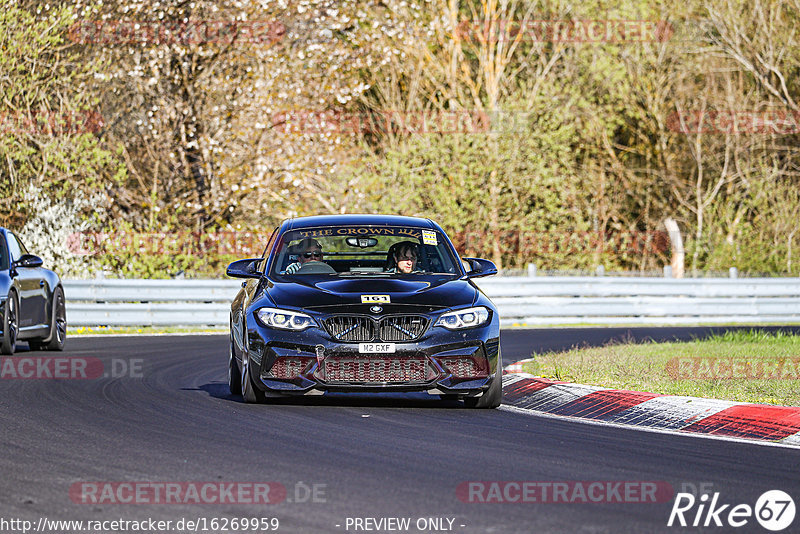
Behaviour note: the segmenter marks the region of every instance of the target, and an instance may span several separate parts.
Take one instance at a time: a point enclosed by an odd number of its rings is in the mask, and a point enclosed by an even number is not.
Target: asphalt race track
[[[472,481],[536,481],[540,482],[613,481],[669,483],[675,491],[703,487],[707,493],[719,492],[719,504],[754,504],[761,493],[775,488],[787,492],[800,504],[800,450],[592,425],[504,410],[466,410],[458,403],[442,403],[422,395],[309,397],[267,405],[248,405],[228,394],[226,382],[226,336],[106,337],[68,338],[64,356],[101,360],[103,377],[91,379],[22,379],[3,374],[1,403],[0,512],[1,519],[61,520],[143,519],[168,520],[246,517],[279,519],[278,532],[395,532],[403,530],[366,530],[376,525],[363,519],[410,518],[409,532],[543,532],[576,533],[730,532],[731,528],[666,527],[673,501],[672,496],[662,502],[476,503],[459,500],[458,485]],[[287,489],[286,500],[276,504],[184,503],[155,504],[137,503],[83,504],[70,497],[70,488],[91,482],[189,483],[218,482],[277,482]],[[502,339],[505,364],[531,356],[531,352],[624,339],[686,339],[709,332],[709,328],[569,329],[503,331]],[[48,356],[52,353],[27,352],[21,345],[14,359]],[[765,532],[753,518],[736,532]],[[442,518],[445,528],[421,530],[433,518]],[[317,497],[309,497],[307,489],[316,485]],[[696,505],[686,519],[694,520]],[[797,531],[798,518],[788,531]]]

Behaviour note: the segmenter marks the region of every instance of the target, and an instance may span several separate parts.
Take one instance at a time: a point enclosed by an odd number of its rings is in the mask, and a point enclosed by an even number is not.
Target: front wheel
[[[0,340],[0,353],[7,355],[14,354],[18,331],[18,303],[16,295],[12,290],[8,296],[3,316],[3,331],[2,340]]]
[[[266,394],[253,384],[248,354],[244,353],[242,358],[241,389],[243,398],[246,403],[264,403],[266,399]]]
[[[241,373],[235,359],[232,340],[231,340],[229,351],[228,381],[229,390],[232,395],[242,395],[242,380]]]

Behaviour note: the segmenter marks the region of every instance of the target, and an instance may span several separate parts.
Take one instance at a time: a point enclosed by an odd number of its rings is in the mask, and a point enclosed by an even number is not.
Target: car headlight
[[[451,330],[468,328],[480,326],[487,322],[490,314],[486,307],[480,306],[445,313],[435,322],[435,326],[442,326]]]
[[[305,314],[292,311],[265,307],[257,310],[255,314],[260,321],[266,326],[278,329],[301,331],[313,326],[317,326],[316,321],[311,317]]]

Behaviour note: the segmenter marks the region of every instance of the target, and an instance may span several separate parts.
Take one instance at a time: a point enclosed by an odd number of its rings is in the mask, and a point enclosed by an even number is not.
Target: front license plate
[[[390,353],[395,353],[395,343],[359,343],[359,353],[381,354]]]

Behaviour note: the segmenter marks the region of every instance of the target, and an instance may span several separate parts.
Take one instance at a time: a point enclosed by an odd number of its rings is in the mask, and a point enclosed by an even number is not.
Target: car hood
[[[477,290],[469,281],[455,279],[451,276],[422,276],[411,279],[391,278],[332,278],[328,276],[314,276],[308,275],[291,282],[271,281],[266,290],[267,294],[277,307],[324,309],[329,307],[363,305],[362,295],[389,295],[390,305],[405,305],[424,306],[434,309],[469,306],[477,299]]]

